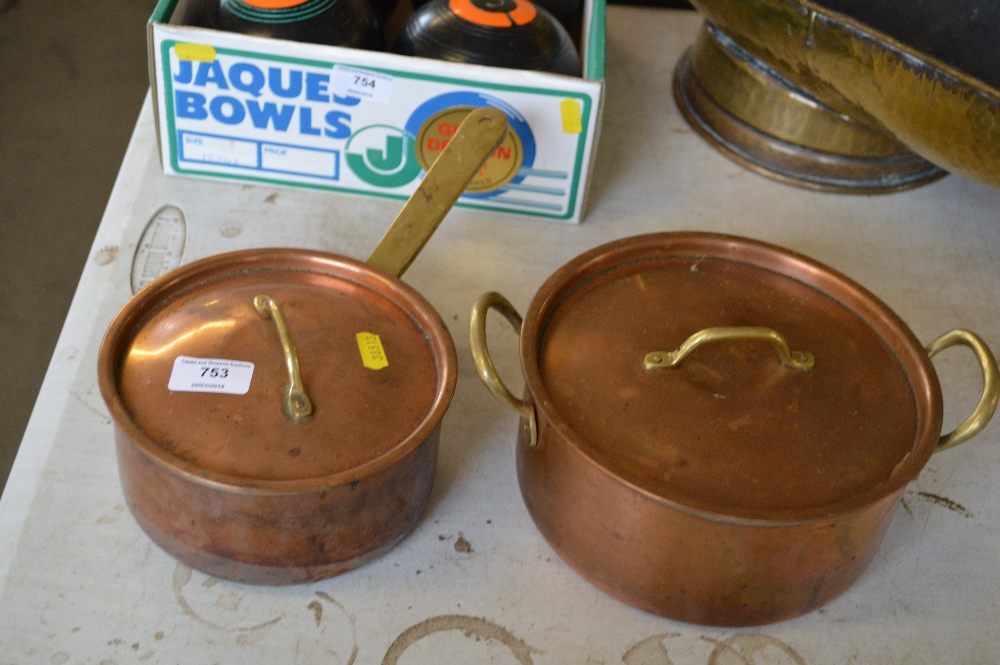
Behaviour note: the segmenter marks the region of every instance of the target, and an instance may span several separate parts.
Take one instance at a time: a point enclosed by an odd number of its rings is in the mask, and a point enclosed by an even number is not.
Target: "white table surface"
[[[1000,193],[954,175],[914,191],[875,198],[817,194],[768,181],[725,160],[688,129],[670,97],[673,65],[694,36],[700,20],[692,13],[614,7],[609,10],[605,117],[587,218],[580,227],[455,209],[405,276],[445,317],[457,345],[460,369],[457,395],[444,421],[436,486],[425,514],[404,542],[371,564],[331,580],[282,588],[259,588],[217,580],[178,563],[151,543],[129,515],[118,483],[111,424],[97,387],[96,357],[103,331],[131,294],[128,279],[138,238],[154,212],[167,203],[183,209],[188,223],[184,262],[219,252],[259,246],[309,247],[365,258],[401,205],[397,202],[163,176],[156,153],[151,108],[144,106],[0,506],[0,663],[321,663],[351,665],[445,663],[687,665],[761,663],[1000,663],[1000,425],[994,424],[970,444],[934,457],[910,487],[873,565],[845,595],[811,615],[760,629],[720,630],[681,624],[643,613],[604,595],[565,566],[536,531],[518,493],[512,451],[517,419],[487,393],[475,375],[468,349],[467,324],[470,303],[485,290],[501,290],[523,311],[544,279],[568,259],[605,241],[643,232],[688,229],[737,233],[787,246],[834,266],[868,287],[900,314],[925,343],[953,326],[971,328],[1000,350]],[[961,420],[978,398],[980,376],[971,356],[958,349],[938,356],[949,428]],[[495,361],[512,383],[519,383],[515,336],[498,316],[489,321]]]

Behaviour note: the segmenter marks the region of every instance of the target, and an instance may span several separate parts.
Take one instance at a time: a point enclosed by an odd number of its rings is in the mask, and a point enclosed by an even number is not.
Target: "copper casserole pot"
[[[441,420],[453,396],[457,376],[454,346],[446,327],[428,302],[396,277],[405,270],[476,172],[506,134],[506,116],[493,108],[472,111],[366,263],[322,252],[296,249],[257,249],[212,256],[171,271],[141,290],[118,314],[104,337],[98,361],[100,388],[113,418],[120,476],[127,504],[139,524],[156,543],[186,564],[220,577],[248,583],[285,584],[328,577],[356,567],[394,545],[412,528],[427,502],[432,487]]]
[[[540,532],[567,563],[599,588],[641,609],[686,622],[725,626],[757,625],[792,618],[822,606],[848,588],[872,561],[904,490],[934,452],[958,444],[980,431],[993,415],[1000,390],[995,360],[983,342],[967,331],[950,331],[924,349],[904,323],[872,294],[836,271],[788,250],[748,239],[703,233],[665,233],[624,239],[589,251],[563,266],[540,287],[523,320],[500,294],[485,294],[473,308],[470,335],[477,372],[496,397],[522,414],[516,465],[523,498]],[[930,356],[957,343],[973,349],[983,369],[985,389],[975,413],[954,432],[942,438],[942,397]],[[486,348],[485,317],[495,307],[520,331],[520,356],[526,384],[524,400],[516,399],[498,378]]]

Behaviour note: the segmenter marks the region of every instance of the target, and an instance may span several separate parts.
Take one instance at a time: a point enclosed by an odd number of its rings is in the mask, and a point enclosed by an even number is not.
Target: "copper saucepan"
[[[903,491],[934,452],[956,445],[979,432],[993,415],[1000,390],[996,362],[985,344],[969,331],[953,330],[924,348],[888,306],[842,274],[792,251],[748,239],[703,233],[666,233],[624,239],[592,250],[564,265],[539,288],[523,320],[500,294],[485,294],[473,308],[470,337],[478,373],[494,395],[522,415],[516,467],[524,500],[541,533],[568,564],[601,589],[637,607],[681,621],[720,626],[757,625],[791,618],[818,608],[846,590],[867,567],[882,540]],[[984,373],[984,393],[974,413],[958,430],[941,437],[942,398],[930,356],[957,343],[973,349]],[[512,396],[497,375],[486,348],[485,317],[490,308],[498,309],[520,333],[520,356],[526,384],[524,400]]]
[[[114,421],[119,470],[126,501],[139,524],[156,543],[186,564],[219,577],[250,583],[283,584],[324,578],[354,568],[394,545],[412,528],[427,502],[432,486],[441,420],[453,396],[456,379],[455,349],[444,323],[426,300],[398,279],[507,131],[506,116],[492,108],[471,111],[366,263],[327,253],[293,249],[258,249],[213,256],[169,272],[139,292],[117,315],[103,340],[98,363],[100,387]]]

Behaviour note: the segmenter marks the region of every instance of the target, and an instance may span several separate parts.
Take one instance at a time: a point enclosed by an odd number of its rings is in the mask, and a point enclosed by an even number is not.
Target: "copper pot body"
[[[138,524],[159,546],[189,566],[228,580],[267,585],[298,583],[329,577],[359,566],[395,545],[417,523],[432,489],[441,421],[453,395],[457,376],[454,344],[439,316],[425,299],[397,278],[349,258],[309,250],[261,249],[218,255],[183,266],[147,286],[120,311],[104,338],[98,364],[100,387],[113,418],[120,478],[126,501]],[[170,365],[159,356],[192,355],[255,361],[250,392],[240,396],[175,392],[166,388]],[[296,335],[304,382],[316,410],[305,422],[293,422],[281,412],[287,376],[274,325],[254,311],[253,294],[264,289],[284,303],[289,328]],[[390,365],[377,371],[362,367],[355,332],[381,330]],[[407,413],[405,420],[388,424],[396,413]]]
[[[613,596],[640,609],[688,623],[721,626],[753,626],[789,619],[819,608],[845,591],[870,565],[896,509],[903,489],[852,512],[801,523],[757,523],[686,510],[641,492],[581,454],[574,444],[543,418],[539,422],[539,445],[530,448],[522,435],[517,446],[517,471],[522,497],[538,529],[563,560],[594,585]]]
[[[527,507],[542,535],[565,562],[602,590],[638,608],[684,622],[722,626],[759,625],[796,617],[822,606],[846,590],[867,568],[882,541],[904,490],[941,443],[942,397],[929,354],[892,310],[847,277],[792,251],[744,238],[703,233],[666,233],[622,239],[580,255],[551,276],[536,294],[523,321],[500,294],[485,294],[474,308],[470,335],[478,372],[495,396],[522,413],[516,453],[519,484]],[[817,352],[813,372],[797,374],[778,366],[751,343],[703,347],[670,374],[643,371],[643,355],[660,345],[673,349],[695,330],[676,330],[705,319],[716,325],[770,325],[787,329],[789,342]],[[526,382],[523,401],[513,397],[498,379],[485,347],[485,312],[492,306],[520,330],[520,359]],[[978,351],[987,383],[981,403],[987,422],[997,402],[996,365],[988,350]],[[844,417],[834,386],[841,386],[848,406]],[[689,287],[686,274],[711,286]],[[859,363],[839,362],[847,354],[867,360]]]
[[[137,523],[157,545],[186,565],[221,578],[254,584],[279,585],[306,582],[331,577],[358,567],[390,549],[411,530],[422,513],[432,489],[440,426],[405,457],[375,474],[351,482],[288,493],[268,493],[199,482],[159,462],[116,426],[115,441],[121,482],[126,502]]]
[[[399,279],[508,131],[507,116],[497,108],[469,109],[449,142],[365,263],[335,255],[299,249],[258,249],[213,256],[169,272],[140,291],[118,314],[105,336],[97,362],[101,393],[113,417],[121,481],[132,514],[152,539],[183,562],[214,575],[247,583],[282,584],[321,579],[354,568],[394,545],[414,526],[428,499],[432,486],[441,421],[453,397],[457,378],[455,348],[448,330],[430,303]]]

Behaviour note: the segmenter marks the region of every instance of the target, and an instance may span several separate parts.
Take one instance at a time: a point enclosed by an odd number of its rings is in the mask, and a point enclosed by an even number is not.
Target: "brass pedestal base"
[[[673,87],[676,103],[689,124],[716,149],[742,165],[764,175],[789,184],[821,191],[864,194],[887,193],[916,187],[942,177],[946,172],[915,154],[880,127],[838,113],[740,47],[707,21],[693,47],[684,54],[675,72]]]

